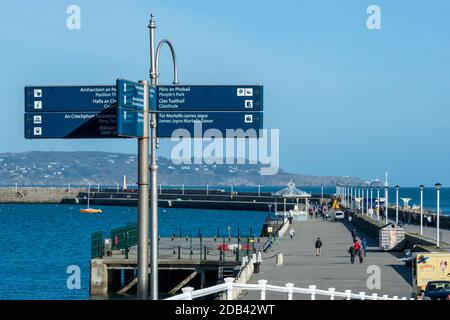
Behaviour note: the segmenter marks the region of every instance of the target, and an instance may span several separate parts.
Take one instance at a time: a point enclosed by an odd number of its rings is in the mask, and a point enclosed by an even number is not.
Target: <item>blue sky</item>
[[[450,185],[450,149],[447,144],[450,134],[450,41],[450,2],[443,0],[428,1],[332,0],[263,1],[259,0],[195,1],[50,1],[14,1],[3,4],[0,13],[0,68],[2,75],[0,82],[3,115],[0,119],[0,152],[17,152],[35,150],[95,150],[125,152],[135,152],[138,144],[133,140],[24,140],[23,135],[23,86],[34,84],[112,84],[118,77],[136,80],[148,78],[148,22],[150,11],[156,14],[158,39],[168,38],[174,43],[179,63],[180,82],[186,84],[222,84],[259,83],[265,86],[265,128],[280,128],[280,163],[282,168],[292,172],[316,175],[353,175],[365,178],[383,177],[385,170],[389,171],[392,184],[414,186],[423,183],[430,186],[438,181]],[[371,3],[381,7],[382,30],[368,30],[366,26],[366,9]],[[67,30],[66,25],[66,9],[72,3],[81,7],[81,30]],[[171,75],[170,55],[166,54],[161,59],[161,83],[170,83]],[[171,144],[163,142],[160,154],[168,157]]]

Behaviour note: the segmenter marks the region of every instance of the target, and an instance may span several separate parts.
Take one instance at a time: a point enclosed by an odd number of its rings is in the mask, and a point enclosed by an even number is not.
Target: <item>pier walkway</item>
[[[403,262],[398,262],[393,254],[378,250],[376,240],[367,238],[369,246],[365,261],[361,264],[356,260],[354,265],[350,263],[350,257],[347,251],[351,244],[352,240],[350,231],[353,227],[340,222],[325,222],[320,219],[298,222],[294,222],[293,227],[296,233],[292,241],[287,232],[283,238],[279,239],[273,250],[264,254],[260,273],[253,275],[249,283],[256,283],[262,279],[268,280],[268,284],[283,286],[291,281],[295,286],[306,288],[310,285],[317,285],[318,289],[334,288],[338,291],[343,291],[349,289],[354,293],[365,292],[369,294],[375,293],[403,297],[411,297],[412,292],[411,279],[411,267],[406,267]],[[381,273],[381,288],[377,290],[370,290],[367,286],[367,279],[371,274],[366,273],[369,265],[379,266]],[[317,237],[321,237],[323,244],[322,253],[320,257],[315,256],[314,245]],[[241,299],[259,299],[259,293],[254,291],[243,292]],[[286,295],[282,293],[267,292],[267,299],[286,299]],[[283,266],[275,266],[276,253],[283,253],[284,261]],[[308,299],[308,295],[294,294],[293,299]],[[357,230],[360,237],[364,236],[361,231]]]

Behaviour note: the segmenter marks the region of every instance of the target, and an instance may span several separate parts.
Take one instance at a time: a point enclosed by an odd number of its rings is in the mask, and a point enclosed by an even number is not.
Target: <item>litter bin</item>
[[[261,262],[256,262],[252,265],[254,266],[254,273],[259,273],[260,271],[260,266]]]

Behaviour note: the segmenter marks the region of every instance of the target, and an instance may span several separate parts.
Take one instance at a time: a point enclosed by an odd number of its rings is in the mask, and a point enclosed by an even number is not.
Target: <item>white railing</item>
[[[233,290],[236,289],[252,291],[260,291],[260,300],[266,300],[266,292],[271,292],[286,293],[286,300],[293,300],[294,293],[308,295],[310,300],[316,300],[316,296],[324,296],[329,297],[330,300],[335,300],[335,298],[342,298],[346,300],[409,300],[405,297],[401,298],[397,296],[390,297],[386,295],[381,296],[376,293],[371,294],[367,294],[364,292],[354,293],[350,290],[346,290],[343,292],[336,291],[334,287],[327,290],[323,290],[317,289],[316,285],[311,285],[307,288],[294,287],[294,283],[288,283],[283,286],[276,286],[267,284],[267,280],[259,280],[258,284],[236,283],[234,278],[230,277],[224,279],[225,283],[202,289],[196,290],[192,287],[186,287],[182,289],[183,293],[166,299],[167,300],[189,300],[214,294],[224,292],[226,292],[226,300],[233,300]],[[414,300],[414,298],[409,299]]]

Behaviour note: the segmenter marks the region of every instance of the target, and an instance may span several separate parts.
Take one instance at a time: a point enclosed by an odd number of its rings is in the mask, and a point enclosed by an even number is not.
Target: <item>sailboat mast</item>
[[[88,193],[87,208],[91,207],[90,206],[90,185],[89,183],[88,189]]]

